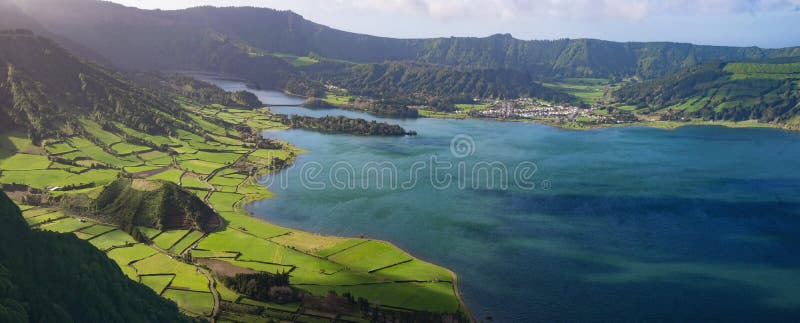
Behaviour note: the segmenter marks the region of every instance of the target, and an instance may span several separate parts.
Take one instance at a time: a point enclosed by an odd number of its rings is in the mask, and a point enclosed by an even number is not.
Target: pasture
[[[40,155],[18,154],[13,154],[15,155],[0,159],[0,170],[36,170],[47,169],[50,164],[49,159],[45,156]]]

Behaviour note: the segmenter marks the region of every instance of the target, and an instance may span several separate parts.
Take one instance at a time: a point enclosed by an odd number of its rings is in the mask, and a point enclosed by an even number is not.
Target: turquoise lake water
[[[800,311],[800,134],[768,129],[731,129],[719,127],[685,127],[670,131],[646,128],[618,128],[571,132],[537,124],[468,120],[387,120],[419,133],[416,137],[366,137],[324,134],[301,130],[266,132],[264,136],[281,139],[306,150],[293,167],[263,180],[278,196],[246,206],[256,216],[278,224],[318,233],[385,239],[426,260],[451,268],[459,275],[461,291],[473,315],[479,319],[490,316],[497,322],[633,321],[799,321]],[[319,116],[338,115],[383,120],[362,113],[340,110],[313,110],[297,107],[274,107],[273,112]],[[391,170],[380,188],[374,174],[358,172],[378,163],[396,168],[398,187],[391,188]],[[498,175],[494,183],[472,167],[487,163],[508,168],[508,180]],[[297,100],[274,92],[254,91],[267,103],[295,104]],[[433,175],[431,158],[454,167]],[[532,176],[514,176],[514,169],[536,165]],[[244,89],[242,83],[214,80],[227,90]],[[356,170],[349,176],[330,178],[333,169]],[[320,168],[319,177],[307,172],[311,168]],[[429,166],[416,174],[412,171],[423,164]],[[451,185],[440,185],[449,177]]]

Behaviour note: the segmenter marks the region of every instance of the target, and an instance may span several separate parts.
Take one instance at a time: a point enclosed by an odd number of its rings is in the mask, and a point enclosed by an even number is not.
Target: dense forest
[[[373,97],[410,97],[414,95],[464,98],[513,98],[529,96],[557,102],[572,101],[572,97],[564,93],[546,87],[534,81],[530,74],[508,69],[468,68],[460,68],[431,64],[408,62],[390,62],[370,64],[350,64],[331,62],[313,64],[302,69],[310,78],[344,87],[352,94]]]
[[[149,133],[164,133],[170,125],[164,114],[180,118],[182,114],[179,106],[167,98],[158,96],[145,91],[114,73],[76,58],[54,42],[25,30],[0,31],[0,113],[0,119],[6,119],[9,126],[26,130],[34,141],[40,138],[73,132],[79,129],[77,118],[90,118],[102,123],[113,121],[123,122],[131,127]]]
[[[407,131],[398,125],[394,125],[361,119],[353,119],[340,116],[330,116],[319,118],[304,116],[278,114],[276,117],[278,121],[293,128],[300,128],[332,133],[341,133],[359,135],[390,136],[417,135],[415,131]]]
[[[669,109],[662,112],[662,118],[667,120],[689,117],[697,117],[713,120],[731,120],[738,121],[756,119],[765,122],[785,122],[800,114],[800,60],[783,60],[756,61],[733,63],[714,61],[684,69],[678,72],[653,80],[629,85],[615,91],[614,96],[622,103],[635,106],[640,110],[652,112]]]
[[[0,322],[188,322],[189,320],[180,314],[176,305],[160,297],[149,288],[127,278],[113,261],[86,241],[82,241],[73,235],[31,230],[23,218],[18,208],[4,193],[0,192]]]
[[[161,79],[161,85],[165,86],[180,95],[202,104],[219,104],[233,107],[252,108],[257,108],[264,105],[253,93],[246,91],[227,92],[217,86],[207,82],[201,81],[189,76],[174,74]]]

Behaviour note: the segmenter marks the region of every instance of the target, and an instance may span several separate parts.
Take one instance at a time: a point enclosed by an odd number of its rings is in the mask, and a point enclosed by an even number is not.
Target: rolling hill
[[[567,77],[620,77],[636,76],[647,78],[662,76],[681,68],[713,60],[742,60],[800,56],[800,48],[768,49],[741,47],[704,46],[678,43],[623,43],[589,39],[569,39],[524,41],[505,35],[496,35],[484,38],[457,37],[428,39],[396,39],[352,33],[331,28],[312,22],[293,12],[250,7],[232,8],[203,7],[170,11],[136,9],[108,2],[85,0],[4,0],[14,1],[44,27],[103,55],[122,68],[140,69],[189,68],[228,72],[243,77],[254,78],[244,66],[259,67],[259,73],[267,73],[267,66],[283,77],[291,68],[273,59],[288,55],[303,56],[309,55],[332,59],[363,63],[379,63],[389,60],[402,60],[465,67],[518,70],[533,73],[536,78]]]
[[[26,131],[33,140],[50,136],[73,133],[81,128],[79,118],[92,119],[103,124],[113,121],[122,122],[133,128],[149,133],[164,133],[169,126],[169,119],[182,113],[174,102],[144,91],[119,75],[77,58],[51,40],[38,36],[27,30],[0,31],[0,115],[0,119],[6,120],[7,126]]]
[[[800,60],[794,59],[737,62],[714,61],[688,68],[670,75],[650,81],[628,85],[616,91],[613,95],[624,104],[635,106],[640,111],[650,111],[662,114],[662,119],[699,118],[715,120],[729,120],[738,121],[756,119],[765,122],[797,123],[797,117],[800,113]]]
[[[218,215],[198,197],[174,183],[163,181],[150,181],[139,179],[119,179],[106,186],[93,203],[93,207],[96,211],[91,213],[95,217],[99,218],[108,223],[112,223],[131,232],[135,226],[143,226],[162,230],[191,229],[207,232],[217,228],[220,224]]]

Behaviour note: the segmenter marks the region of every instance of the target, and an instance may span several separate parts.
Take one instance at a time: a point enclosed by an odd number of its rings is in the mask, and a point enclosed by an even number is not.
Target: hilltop
[[[93,202],[91,215],[105,222],[114,224],[131,232],[135,226],[143,226],[165,231],[170,230],[193,229],[208,233],[221,225],[217,214],[199,198],[189,191],[173,183],[165,181],[150,181],[142,179],[119,179],[107,185]]]

